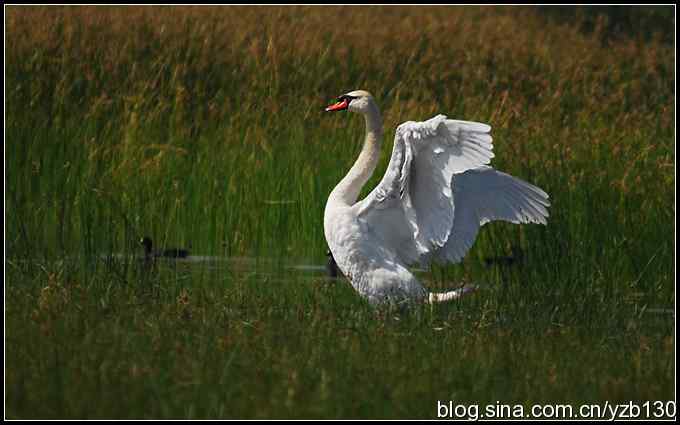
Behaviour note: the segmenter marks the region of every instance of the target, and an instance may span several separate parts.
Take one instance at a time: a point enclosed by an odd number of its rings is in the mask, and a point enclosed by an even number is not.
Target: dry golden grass
[[[326,89],[365,86],[382,95],[389,91],[400,110],[429,109],[468,100],[486,108],[502,121],[520,113],[551,111],[566,94],[578,95],[581,110],[620,110],[624,103],[630,104],[631,114],[661,97],[670,100],[672,49],[659,44],[631,40],[604,47],[597,36],[580,34],[577,26],[549,24],[531,8],[441,7],[21,7],[8,7],[7,25],[9,70],[19,73],[39,72],[42,78],[26,87],[13,87],[23,92],[23,100],[53,92],[52,104],[80,99],[79,106],[92,114],[109,112],[114,105],[126,111],[139,110],[161,114],[170,108],[192,105],[186,112],[211,120],[233,115],[237,106],[258,100],[258,106],[273,114],[284,106],[278,101],[291,99],[315,105],[335,93],[326,93]]]

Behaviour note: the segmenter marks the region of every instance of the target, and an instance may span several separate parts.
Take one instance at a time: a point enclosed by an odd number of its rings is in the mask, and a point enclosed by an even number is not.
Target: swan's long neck
[[[364,116],[366,124],[366,132],[362,151],[352,167],[347,174],[338,184],[334,189],[329,197],[329,203],[334,203],[349,206],[353,205],[356,201],[361,189],[371,176],[377,165],[380,155],[380,151],[382,136],[382,120],[378,107],[373,103],[369,103],[370,106]]]

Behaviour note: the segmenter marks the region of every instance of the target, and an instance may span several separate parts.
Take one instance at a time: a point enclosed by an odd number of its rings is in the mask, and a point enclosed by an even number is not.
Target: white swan
[[[406,266],[417,263],[425,266],[432,261],[459,262],[472,245],[481,226],[490,221],[501,220],[516,223],[546,223],[549,196],[539,188],[487,166],[493,156],[490,126],[480,123],[447,119],[443,114],[422,122],[407,121],[397,127],[391,159],[383,179],[365,199],[357,202],[358,194],[373,172],[379,159],[382,131],[381,114],[371,94],[360,89],[340,96],[326,111],[348,110],[362,114],[367,125],[363,149],[351,169],[329,195],[324,214],[324,230],[328,245],[337,264],[356,290],[372,304],[449,301],[458,298],[471,288],[433,294],[425,289]]]

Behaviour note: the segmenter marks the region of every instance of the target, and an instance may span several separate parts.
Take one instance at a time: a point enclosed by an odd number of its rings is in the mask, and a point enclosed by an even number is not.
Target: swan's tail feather
[[[475,285],[468,285],[452,291],[438,293],[432,292],[429,293],[429,298],[428,303],[433,304],[447,302],[461,298],[465,294],[472,292],[479,288]]]

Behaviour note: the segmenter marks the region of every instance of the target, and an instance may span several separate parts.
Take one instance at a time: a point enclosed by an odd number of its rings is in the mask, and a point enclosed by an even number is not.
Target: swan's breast
[[[365,224],[359,220],[350,208],[343,208],[328,212],[328,208],[324,218],[324,231],[326,239],[330,249],[337,261],[351,252],[361,248],[364,245],[370,244],[368,232]]]

